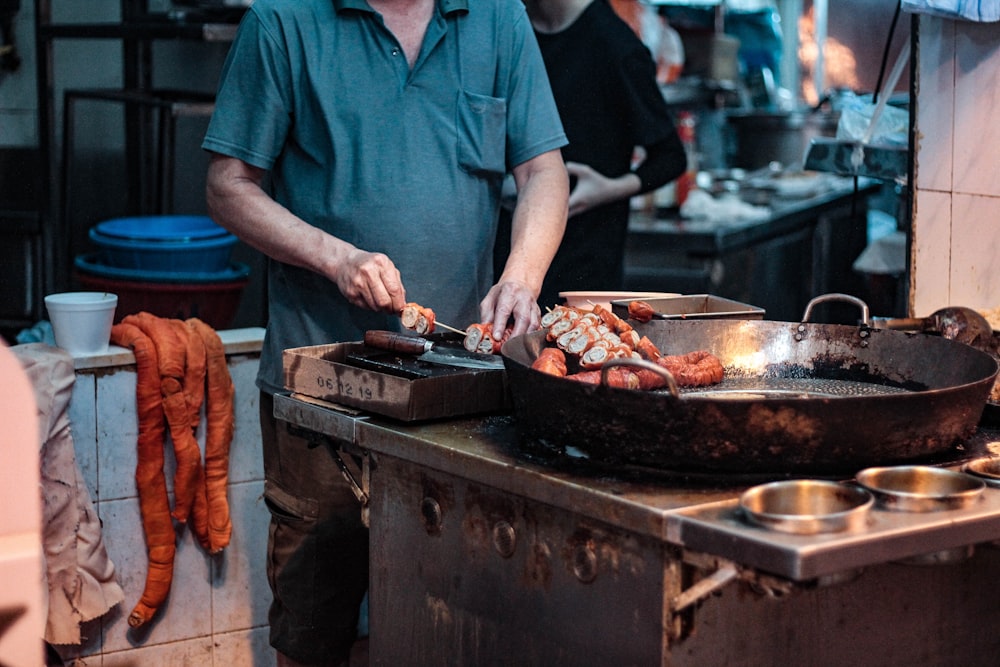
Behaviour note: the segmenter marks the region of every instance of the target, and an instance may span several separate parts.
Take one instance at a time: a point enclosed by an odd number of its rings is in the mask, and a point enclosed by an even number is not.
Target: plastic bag
[[[915,13],[921,13],[955,19],[962,19],[979,22],[995,22],[1000,20],[1000,2],[993,0],[984,1],[980,0],[902,0],[901,6],[904,11]]]
[[[836,135],[836,139],[852,141],[863,141],[868,133],[876,106],[873,102],[870,94],[861,96],[851,93],[845,93],[840,98],[841,103],[840,114]],[[877,120],[869,143],[877,145],[900,146],[908,146],[909,118],[908,110],[886,105]]]

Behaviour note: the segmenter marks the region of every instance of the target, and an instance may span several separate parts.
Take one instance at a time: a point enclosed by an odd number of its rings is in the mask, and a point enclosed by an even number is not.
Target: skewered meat
[[[492,324],[488,323],[474,323],[467,327],[463,345],[465,349],[471,352],[483,352],[492,353],[493,348],[492,329]]]
[[[556,376],[566,376],[567,372],[567,366],[565,354],[557,348],[544,348],[532,365],[533,369]]]
[[[601,368],[608,360],[625,357],[634,357],[657,363],[671,373],[679,386],[701,386],[721,382],[725,371],[720,360],[709,352],[702,350],[683,355],[664,355],[648,337],[640,335],[630,324],[602,306],[596,305],[589,311],[559,305],[546,313],[542,320],[546,333],[546,340],[555,345],[543,349],[532,368],[577,381],[596,384],[601,382]],[[606,382],[609,386],[646,390],[658,389],[668,384],[665,377],[649,369],[632,369],[616,367],[608,370]],[[654,312],[649,304],[639,301],[630,302],[630,318],[649,322]],[[576,358],[580,371],[569,375],[564,368],[567,355]],[[558,365],[552,361],[550,355],[562,360]]]
[[[400,314],[402,327],[412,330],[421,335],[427,335],[433,333],[435,325],[435,316],[434,311],[428,308],[412,302],[406,304]]]
[[[635,353],[629,346],[622,344],[615,346],[605,340],[601,340],[596,342],[580,357],[579,362],[580,367],[585,370],[593,370],[598,369],[606,362],[612,359],[632,357]]]
[[[651,340],[647,336],[642,336],[635,348],[640,357],[648,361],[655,362],[659,360],[663,355]]]
[[[716,384],[722,381],[724,376],[724,368],[721,362],[716,356],[705,350],[701,350],[682,355],[670,355],[662,357],[655,362],[665,368],[673,375],[679,386],[702,386]]]
[[[557,321],[561,319],[568,318],[572,321],[578,318],[582,313],[580,309],[568,306],[558,305],[541,316],[541,324],[542,328],[549,328]]]
[[[603,323],[608,326],[611,331],[619,335],[634,329],[628,322],[619,317],[613,312],[605,308],[599,304],[595,304],[592,312],[600,317]]]
[[[467,327],[463,345],[467,351],[491,354],[499,353],[502,346],[510,337],[512,333],[512,327],[507,327],[500,339],[494,339],[492,333],[493,327],[493,323],[474,323]]]
[[[628,310],[629,318],[643,323],[650,322],[656,312],[651,305],[643,301],[633,301],[629,303]]]

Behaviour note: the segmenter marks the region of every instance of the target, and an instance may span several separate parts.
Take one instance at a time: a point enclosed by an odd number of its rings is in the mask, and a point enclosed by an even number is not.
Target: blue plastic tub
[[[248,277],[250,270],[248,265],[237,262],[227,264],[222,270],[206,271],[180,271],[172,270],[166,271],[125,268],[107,265],[101,261],[98,254],[83,254],[75,257],[74,262],[75,268],[81,273],[111,280],[152,283],[168,283],[199,284],[222,283],[242,280]]]
[[[207,216],[178,216],[162,215],[115,218],[98,223],[94,227],[97,233],[105,237],[112,237],[124,240],[179,242],[207,239],[224,236],[229,233]]]
[[[161,272],[201,273],[223,271],[229,266],[231,252],[238,239],[227,231],[224,235],[201,239],[181,240],[152,240],[128,239],[105,235],[92,228],[89,232],[89,237],[98,251],[98,261],[106,266],[124,269]]]

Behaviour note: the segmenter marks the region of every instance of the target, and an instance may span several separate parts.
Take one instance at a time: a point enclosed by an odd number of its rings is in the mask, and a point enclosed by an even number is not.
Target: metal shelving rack
[[[147,0],[121,0],[119,22],[53,23],[52,0],[34,0],[35,13],[39,148],[42,156],[41,175],[44,194],[40,209],[43,263],[42,292],[37,296],[36,312],[41,313],[41,294],[65,289],[70,279],[72,231],[66,214],[68,178],[71,174],[72,106],[79,100],[95,100],[124,105],[128,208],[136,214],[162,212],[169,192],[167,170],[172,168],[172,123],[180,115],[203,115],[211,113],[212,101],[203,94],[175,90],[163,91],[154,89],[152,43],[158,40],[233,41],[242,10],[233,9],[223,13],[175,12],[151,12]],[[55,41],[68,40],[121,40],[123,56],[123,89],[66,90],[62,160],[56,130],[56,93],[53,48]]]

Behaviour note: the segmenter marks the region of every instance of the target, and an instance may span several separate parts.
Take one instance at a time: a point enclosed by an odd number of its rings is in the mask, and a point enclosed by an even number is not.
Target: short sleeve
[[[622,73],[622,98],[625,102],[624,107],[631,117],[627,119],[628,127],[632,127],[635,134],[633,140],[636,145],[645,146],[658,143],[670,137],[675,131],[670,112],[655,77],[655,64],[645,47],[639,43],[637,48],[631,50],[621,61]]]
[[[288,48],[275,36],[280,32],[268,27],[251,5],[242,21],[223,68],[215,102],[215,108],[202,144],[204,149],[239,159],[259,168],[270,169],[281,151],[291,124],[292,91]]]
[[[545,152],[566,146],[567,141],[554,99],[545,66],[535,37],[523,6],[517,2],[511,33],[511,68],[507,93],[508,105],[508,166],[516,166]]]

